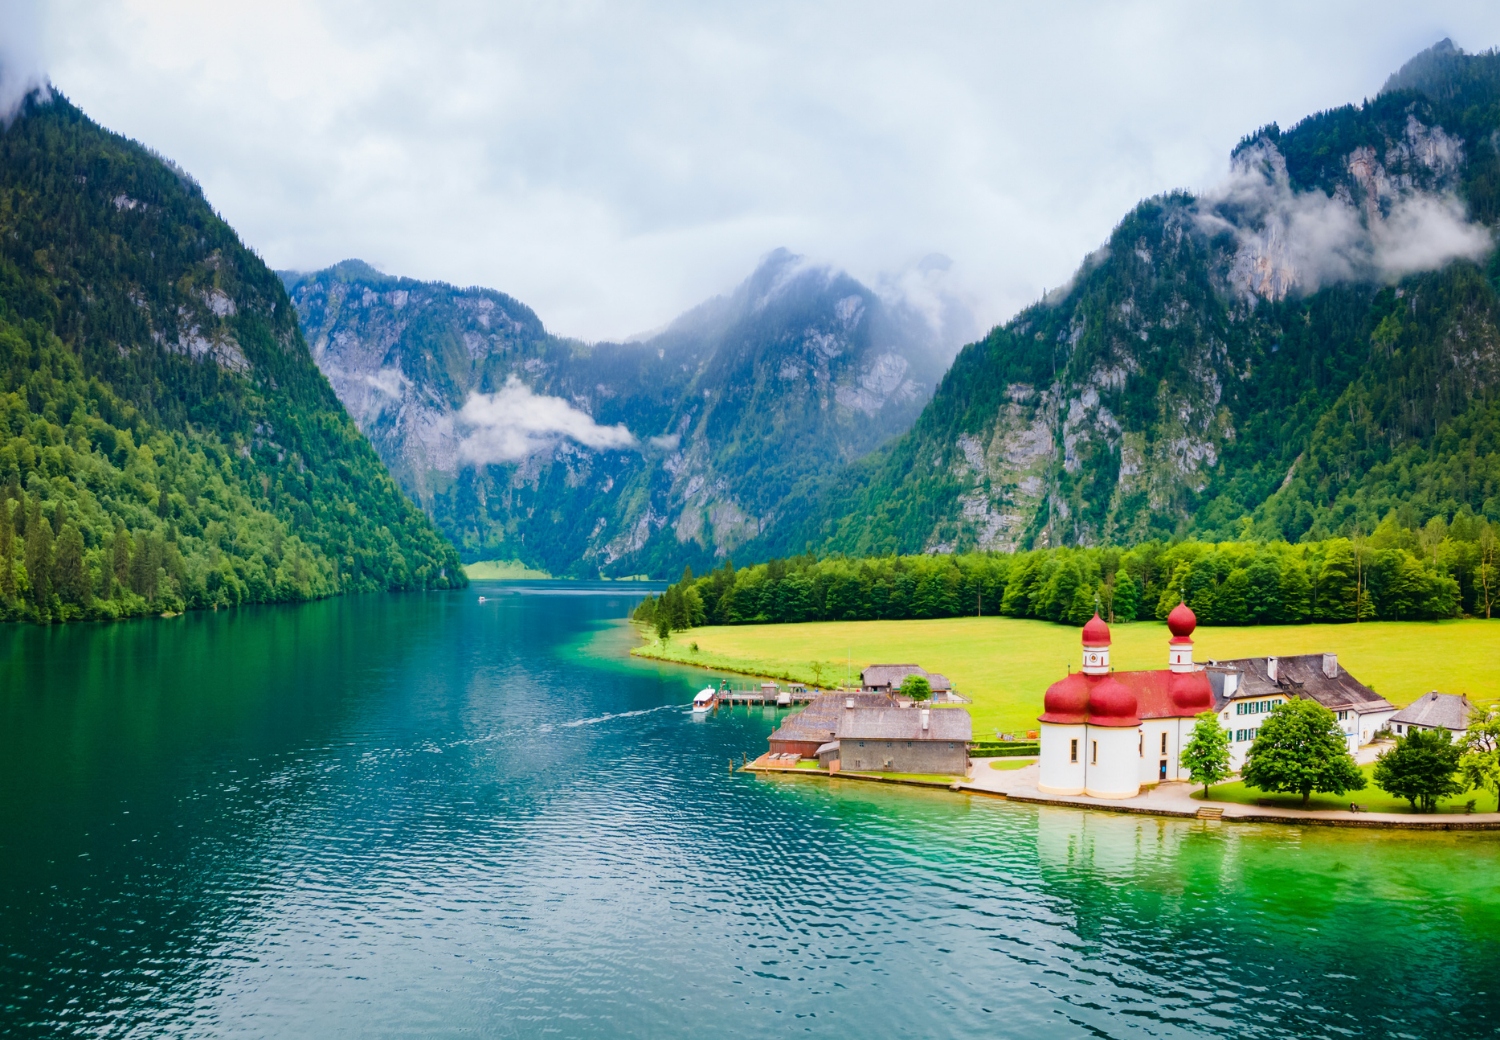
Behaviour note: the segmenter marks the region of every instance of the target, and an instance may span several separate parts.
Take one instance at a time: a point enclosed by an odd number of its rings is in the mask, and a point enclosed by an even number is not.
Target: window
[[[1097,764],[1097,755],[1098,747],[1096,739],[1095,741],[1091,741],[1091,764]]]
[[[1167,752],[1168,735],[1164,731],[1161,735],[1161,753],[1164,754]]]
[[[1138,752],[1139,757],[1144,757],[1144,736],[1142,732],[1139,737]]]
[[[1078,740],[1073,738],[1070,742],[1070,763],[1078,763]]]

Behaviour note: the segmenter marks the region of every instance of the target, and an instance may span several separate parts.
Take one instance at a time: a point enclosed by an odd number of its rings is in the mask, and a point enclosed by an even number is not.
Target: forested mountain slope
[[[312,361],[281,282],[215,214],[192,179],[140,145],[98,127],[63,97],[33,95],[0,137],[0,616],[11,618],[113,617],[185,608],[300,599],[347,591],[447,587],[464,582],[455,553],[395,485]]]
[[[1410,61],[1373,100],[1312,116],[1287,132],[1268,125],[1238,145],[1228,182],[1202,197],[1175,192],[1140,203],[1067,285],[961,352],[912,431],[857,465],[808,503],[803,525],[784,525],[770,549],[860,554],[1132,543],[1177,535],[1311,539],[1370,531],[1394,508],[1404,528],[1466,510],[1500,519],[1500,271],[1491,247],[1500,202],[1500,56],[1462,54],[1446,41]]]
[[[708,567],[786,522],[785,503],[911,425],[948,360],[926,320],[842,274],[779,250],[732,293],[705,303],[657,334],[634,342],[586,344],[549,335],[530,309],[500,292],[388,277],[355,260],[308,275],[283,274],[319,366],[404,487],[419,500],[468,559],[516,558],[559,574],[677,574],[685,564]]]

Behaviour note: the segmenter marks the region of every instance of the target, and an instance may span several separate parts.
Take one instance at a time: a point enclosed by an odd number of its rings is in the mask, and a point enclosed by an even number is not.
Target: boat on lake
[[[694,714],[706,713],[714,707],[717,699],[717,693],[713,687],[705,687],[696,694],[692,703],[692,710]]]

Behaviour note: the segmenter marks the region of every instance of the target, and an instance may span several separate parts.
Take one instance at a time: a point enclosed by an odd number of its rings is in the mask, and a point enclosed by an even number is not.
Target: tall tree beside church
[[[1230,753],[1229,732],[1221,726],[1217,715],[1213,710],[1197,714],[1195,725],[1181,753],[1181,763],[1188,768],[1190,777],[1196,783],[1204,785],[1204,798],[1208,797],[1210,786],[1230,776]]]

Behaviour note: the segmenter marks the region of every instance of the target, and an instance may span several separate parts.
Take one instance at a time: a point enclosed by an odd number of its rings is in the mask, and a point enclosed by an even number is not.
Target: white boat
[[[712,709],[716,701],[716,691],[711,687],[706,687],[695,695],[692,704],[692,711],[696,714],[706,713]]]

